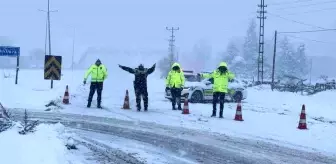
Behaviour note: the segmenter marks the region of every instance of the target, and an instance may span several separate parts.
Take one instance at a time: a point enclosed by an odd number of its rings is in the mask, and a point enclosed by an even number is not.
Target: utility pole
[[[166,30],[171,31],[171,34],[169,42],[169,48],[171,59],[170,64],[171,66],[176,59],[175,55],[174,54],[175,43],[174,45],[175,41],[174,37],[175,39],[174,31],[180,30],[179,29],[179,27],[176,28],[172,27],[170,28],[166,27]]]
[[[310,58],[310,83],[311,85],[312,72],[313,62],[312,58]]]
[[[274,46],[273,59],[272,74],[272,86],[271,87],[273,92],[274,87],[274,83],[275,69],[275,63],[276,53],[277,39],[277,31],[275,31],[274,38]]]
[[[50,12],[57,12],[57,10],[50,11],[50,0],[48,0],[47,5],[47,11],[43,10],[39,10],[39,11],[46,12],[47,14],[47,23],[48,37],[49,49],[48,47],[49,51],[49,55],[52,55],[51,50],[51,37],[50,22]],[[51,90],[53,87],[53,79],[51,79]],[[45,46],[46,48],[46,44],[45,42]]]
[[[45,57],[47,54],[47,46],[48,40],[47,42],[48,36],[48,18],[46,19],[46,23],[45,36],[45,48],[44,53],[45,51]]]
[[[74,70],[74,61],[75,47],[75,31],[76,33],[75,28],[73,28],[73,36],[72,51],[72,66],[71,64],[72,68],[72,73]]]
[[[75,48],[75,38],[76,30],[74,26],[73,31],[73,35],[72,50],[72,62],[71,66],[72,70],[72,81],[73,83],[74,73],[74,62]]]
[[[259,37],[259,42],[258,59],[258,83],[260,83],[260,79],[261,79],[261,83],[263,83],[264,64],[264,20],[266,19],[265,14],[268,11],[265,11],[265,7],[267,7],[268,6],[264,4],[264,0],[260,0],[260,4],[258,6],[260,9],[260,11],[258,11],[259,15],[257,18],[260,20]]]

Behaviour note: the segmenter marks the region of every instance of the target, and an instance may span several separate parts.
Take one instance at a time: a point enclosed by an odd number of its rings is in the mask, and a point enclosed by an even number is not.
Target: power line
[[[285,7],[277,9],[275,10],[280,10],[293,9],[303,7],[315,6],[318,5],[332,3],[336,3],[336,1],[334,0],[332,1],[328,1],[316,3],[303,5],[293,6],[289,7]]]
[[[283,17],[282,16],[270,13],[268,13],[269,15],[274,16],[280,18],[284,20],[291,21],[291,22],[307,26],[313,27],[314,28],[325,29],[327,29],[319,26],[313,25],[298,21]]]
[[[279,3],[274,3],[268,4],[272,6],[285,5],[289,5],[299,3],[312,1],[314,0],[298,0],[294,1],[286,1]]]
[[[277,32],[280,33],[306,33],[317,32],[332,31],[336,31],[336,29],[325,29],[321,30],[316,30],[302,31],[298,31],[284,32]]]
[[[286,34],[285,36],[286,36],[290,37],[304,40],[309,41],[320,43],[328,44],[332,44],[335,45],[336,43],[328,42],[317,40],[307,38],[295,36],[296,35],[290,35]]]
[[[288,14],[285,15],[297,15],[301,14],[314,13],[321,12],[325,11],[336,10],[336,7],[332,8],[328,8],[315,10],[311,10],[306,12],[300,12]]]

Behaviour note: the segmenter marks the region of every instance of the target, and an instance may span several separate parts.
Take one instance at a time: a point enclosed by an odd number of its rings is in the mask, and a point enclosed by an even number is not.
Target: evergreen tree
[[[256,27],[257,25],[255,19],[252,19],[247,30],[247,31],[243,47],[243,58],[244,58],[246,63],[245,67],[245,71],[250,77],[254,76],[257,72],[257,68],[258,60],[257,62],[258,56],[258,39],[256,31]]]
[[[195,44],[193,48],[192,55],[193,57],[189,59],[189,63],[194,63],[194,65],[192,69],[197,72],[205,71],[203,70],[208,66],[206,65],[211,56],[212,52],[212,48],[205,40],[201,40],[196,44]]]
[[[298,75],[303,78],[304,77],[306,77],[309,71],[308,59],[307,58],[305,51],[305,46],[306,45],[302,44],[297,48],[296,56],[297,66],[297,70],[296,70]]]
[[[168,74],[170,70],[173,63],[177,61],[176,55],[173,53],[169,53],[168,56],[161,59],[158,64],[158,68],[160,69],[161,73],[161,78],[165,78]]]
[[[264,75],[264,81],[269,81],[267,80],[271,79],[272,72],[273,56],[274,41],[265,39],[264,50],[263,63],[264,61],[263,67],[264,73],[263,77]]]
[[[279,77],[281,78],[285,76],[296,76],[296,69],[295,71],[296,64],[297,64],[293,46],[289,41],[287,37],[284,37],[284,39],[282,39],[279,45],[279,47],[280,51],[279,51],[277,60],[276,69],[277,77]]]
[[[224,57],[223,58],[224,60],[228,65],[229,70],[233,72],[238,75],[241,75],[246,76],[246,74],[244,72],[245,67],[245,62],[243,58],[243,57],[240,56],[240,51],[237,45],[232,41],[230,41],[227,47],[227,49]]]
[[[230,41],[227,46],[227,47],[224,58],[223,58],[225,62],[227,62],[230,66],[234,61],[234,60],[238,55],[239,57],[239,50],[236,44],[231,41]]]

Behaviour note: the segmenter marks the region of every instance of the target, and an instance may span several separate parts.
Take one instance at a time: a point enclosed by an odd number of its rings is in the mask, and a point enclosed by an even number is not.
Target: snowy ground
[[[63,70],[64,75],[61,81],[54,81],[54,89],[50,90],[50,81],[43,80],[43,70],[24,70],[20,71],[19,80],[19,85],[14,85],[14,78],[0,78],[0,99],[3,105],[9,108],[25,108],[31,110],[36,110],[43,111],[48,109],[44,106],[52,100],[56,100],[60,101],[63,96],[66,85],[69,85],[69,89],[71,97],[70,101],[71,105],[62,105],[63,109],[52,109],[52,112],[60,112],[109,117],[121,119],[137,121],[138,120],[152,122],[159,124],[182,127],[227,134],[245,138],[263,140],[301,149],[321,152],[336,155],[336,148],[333,143],[336,143],[336,103],[333,102],[336,95],[336,91],[330,91],[324,92],[311,96],[300,96],[299,94],[275,92],[270,91],[268,87],[258,88],[248,88],[248,99],[243,103],[243,114],[244,122],[237,122],[233,120],[235,113],[236,104],[230,103],[225,105],[224,114],[225,119],[213,118],[209,118],[212,108],[210,104],[189,104],[191,115],[182,115],[180,111],[172,111],[170,103],[164,99],[164,81],[160,79],[154,74],[148,77],[150,107],[148,113],[134,111],[135,100],[132,82],[134,76],[122,71],[116,65],[116,68],[109,68],[109,79],[104,83],[103,98],[103,106],[110,108],[107,110],[99,110],[94,108],[86,109],[86,101],[88,94],[89,85],[84,86],[82,85],[84,70],[74,72]],[[306,109],[308,125],[309,130],[298,130],[297,127],[302,104],[306,104]],[[130,95],[132,110],[124,110],[120,109],[123,103],[126,88],[130,91]]]
[[[84,147],[79,147],[82,149],[79,151],[74,151],[68,150],[65,146],[68,141],[68,136],[64,131],[64,126],[59,124],[51,125],[42,124],[36,127],[36,132],[24,135],[20,135],[18,132],[20,128],[18,123],[17,125],[10,129],[1,133],[0,134],[0,145],[1,163],[22,164],[40,164],[44,163],[51,164],[78,164],[93,163],[91,162],[87,162],[87,158],[86,154],[90,151]]]

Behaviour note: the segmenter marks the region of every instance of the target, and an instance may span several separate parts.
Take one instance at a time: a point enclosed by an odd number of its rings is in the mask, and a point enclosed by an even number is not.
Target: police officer
[[[213,90],[213,111],[211,117],[216,117],[216,108],[218,99],[219,97],[220,103],[220,108],[219,117],[222,118],[223,118],[223,114],[224,104],[225,94],[228,93],[228,81],[234,79],[235,75],[228,70],[226,62],[221,62],[218,68],[211,73],[209,74],[200,74],[202,77],[207,78],[212,78],[214,79]]]
[[[140,111],[141,109],[141,97],[143,98],[144,106],[144,110],[147,111],[148,109],[148,100],[147,81],[147,76],[155,71],[155,64],[150,68],[143,68],[145,67],[141,64],[137,67],[139,68],[130,68],[125,66],[119,65],[120,68],[130,73],[135,75],[135,79],[133,83],[136,97],[137,110]]]
[[[92,99],[95,92],[97,89],[97,108],[102,108],[101,105],[101,98],[103,87],[103,83],[106,78],[107,78],[108,74],[106,67],[102,64],[100,60],[99,59],[94,63],[96,64],[91,65],[89,69],[87,70],[85,74],[83,83],[86,84],[86,81],[89,75],[91,75],[91,80],[90,91],[88,99],[87,107],[90,108],[91,106]]]
[[[175,108],[176,102],[178,106],[178,110],[182,110],[181,105],[181,93],[183,89],[185,82],[185,77],[180,65],[181,64],[175,63],[171,66],[171,70],[170,70],[166,79],[166,93],[169,89],[170,90],[172,97],[172,110],[176,110],[176,106]]]

